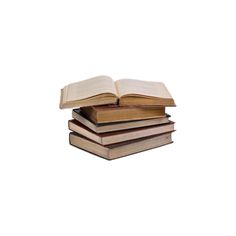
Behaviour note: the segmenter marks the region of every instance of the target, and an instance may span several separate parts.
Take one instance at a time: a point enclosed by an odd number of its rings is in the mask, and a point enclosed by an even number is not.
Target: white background
[[[13,235],[82,235],[120,236],[125,235],[236,235],[236,190],[235,113],[236,47],[236,12],[235,1],[122,1],[9,1],[0,2],[0,99],[1,103],[0,128],[1,145],[0,152],[0,236]],[[178,106],[168,110],[176,124],[177,131],[173,136],[175,143],[164,147],[113,161],[107,161],[70,146],[68,140],[67,120],[71,118],[71,110],[59,110],[59,96],[61,87],[69,83],[101,74],[109,75],[115,79],[123,78],[162,81],[167,85]]]

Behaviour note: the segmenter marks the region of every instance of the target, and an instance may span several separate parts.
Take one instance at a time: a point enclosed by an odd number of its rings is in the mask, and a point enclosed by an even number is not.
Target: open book
[[[159,82],[151,82],[129,79],[121,79],[114,82],[113,79],[107,76],[98,76],[93,78],[70,84],[64,87],[61,91],[60,109],[69,108],[92,106],[110,104],[118,104],[122,106],[154,105],[167,106],[175,106],[175,102],[167,89],[163,83]]]

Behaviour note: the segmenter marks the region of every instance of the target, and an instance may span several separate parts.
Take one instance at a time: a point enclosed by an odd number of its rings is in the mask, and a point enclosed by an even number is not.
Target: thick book
[[[76,120],[69,120],[68,125],[68,126],[70,130],[75,132],[96,142],[103,145],[107,145],[126,141],[145,137],[159,134],[174,131],[174,122],[170,121],[169,123],[165,124],[146,127],[132,129],[126,130],[103,133],[96,133],[89,129],[81,123]]]
[[[154,82],[137,80],[129,79],[121,79],[114,82],[113,79],[107,76],[98,76],[89,79],[67,85],[61,91],[60,108],[72,108],[90,106],[109,104],[118,104],[118,102],[121,106],[136,105],[150,105],[171,106],[175,106],[174,100],[164,84],[160,82]]]
[[[114,131],[124,130],[136,128],[151,126],[156,125],[164,124],[169,122],[169,118],[170,116],[166,114],[165,117],[149,119],[144,120],[130,121],[119,122],[107,123],[98,124],[93,122],[82,113],[80,109],[74,109],[72,112],[72,117],[96,133],[102,133]]]
[[[162,134],[138,139],[110,145],[104,146],[93,141],[81,135],[74,132],[69,133],[69,140],[70,144],[76,147],[84,150],[104,158],[108,160],[111,160],[122,157],[132,154],[155,148],[172,143],[173,141],[172,142],[171,132]]]
[[[129,106],[107,105],[102,105],[100,106],[94,106],[84,107],[80,108],[82,113],[95,123],[105,123],[118,122],[125,121],[140,120],[145,119],[158,118],[165,117],[166,115],[165,111],[165,107],[157,106]]]

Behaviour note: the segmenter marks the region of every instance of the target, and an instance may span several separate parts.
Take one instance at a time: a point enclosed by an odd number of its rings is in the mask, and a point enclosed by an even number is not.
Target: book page
[[[102,94],[107,93],[111,93],[117,96],[117,93],[114,81],[110,77],[106,76],[99,76],[89,79],[85,80],[67,85],[64,89],[64,101],[73,101],[85,99],[91,97]]]
[[[116,80],[116,87],[120,98],[121,97],[127,95],[132,95],[149,96],[161,98],[171,98],[172,100],[172,96],[171,95],[164,84],[160,82],[140,81],[141,80],[127,79]]]

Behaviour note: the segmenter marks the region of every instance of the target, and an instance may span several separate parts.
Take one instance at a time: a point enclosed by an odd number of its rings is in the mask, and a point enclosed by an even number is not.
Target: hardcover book
[[[155,148],[172,143],[172,141],[171,132],[162,134],[138,139],[124,142],[105,146],[97,143],[81,135],[74,132],[73,132],[69,134],[69,140],[70,144],[76,147],[84,150],[109,160],[115,159],[121,157],[151,149]]]
[[[74,109],[72,112],[72,117],[96,133],[102,133],[114,131],[131,129],[136,128],[144,127],[169,123],[169,118],[170,116],[166,114],[165,117],[149,119],[144,120],[130,121],[119,122],[105,123],[97,124],[90,120],[89,117],[83,116],[85,115],[81,113],[80,109]]]
[[[165,107],[157,106],[128,106],[108,105],[104,105],[100,106],[81,107],[81,112],[87,116],[85,117],[87,117],[95,123],[106,123],[126,121],[139,120],[155,118],[161,118],[166,116],[165,111]]]
[[[175,103],[171,95],[164,84],[160,82],[151,82],[138,80],[128,79],[121,79],[114,82],[113,79],[107,76],[98,76],[93,78],[70,84],[64,87],[61,91],[60,108],[72,108],[90,106],[109,104],[118,104],[118,102],[120,106],[128,106],[133,105],[137,106],[142,105],[150,105],[171,106],[175,106]]]
[[[103,145],[105,145],[117,143],[140,138],[159,134],[174,131],[174,122],[170,121],[169,123],[165,124],[151,126],[126,130],[118,131],[103,133],[96,133],[89,129],[81,123],[76,120],[69,120],[68,125],[70,130],[75,132],[94,141]]]

